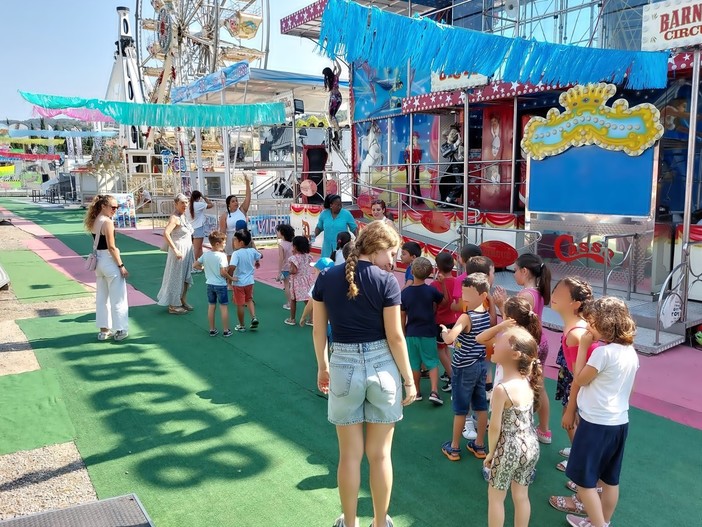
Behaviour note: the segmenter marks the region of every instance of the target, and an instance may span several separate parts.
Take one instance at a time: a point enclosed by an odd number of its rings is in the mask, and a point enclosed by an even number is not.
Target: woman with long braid
[[[328,420],[336,426],[339,446],[338,484],[343,514],[335,522],[334,527],[358,526],[357,510],[361,463],[365,451],[370,467],[370,483],[374,512],[373,527],[392,527],[392,520],[387,516],[392,486],[391,448],[395,423],[402,419],[402,407],[414,401],[416,392],[401,324],[400,303],[400,287],[392,272],[400,242],[398,233],[384,222],[374,221],[361,231],[345,264],[330,268],[320,274],[313,290],[313,337],[318,366],[318,389],[328,395]],[[334,338],[329,358],[326,327],[329,320]],[[403,400],[401,376],[404,381],[405,396]]]

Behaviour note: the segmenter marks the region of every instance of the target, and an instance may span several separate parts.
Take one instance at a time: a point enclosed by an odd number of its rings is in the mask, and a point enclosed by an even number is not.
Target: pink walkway
[[[84,256],[79,255],[72,250],[39,225],[18,216],[14,216],[9,210],[0,207],[0,213],[12,218],[12,224],[35,237],[25,243],[28,249],[34,252],[50,265],[67,277],[75,280],[92,290],[96,288],[94,272],[86,270],[84,264]],[[131,307],[154,304],[155,302],[147,296],[135,289],[132,285],[128,284],[128,300]]]
[[[631,402],[635,407],[698,429],[702,429],[702,389],[698,382],[698,372],[702,371],[702,352],[686,346],[679,346],[658,356],[651,357],[639,356],[641,365]],[[39,237],[48,235],[49,239],[39,239],[32,241],[37,243],[36,251],[47,261],[66,274],[85,284],[94,286],[94,279],[83,269],[82,258],[71,251],[45,231],[32,223],[18,218],[13,223]],[[281,284],[275,281],[277,274],[277,248],[262,248],[264,256],[261,267],[256,274],[256,280],[281,289]],[[557,375],[555,360],[560,343],[560,333],[546,330],[551,352],[544,372],[549,378],[555,379]],[[162,243],[161,231],[149,229],[131,230],[122,231],[123,234],[157,247]],[[147,303],[154,303],[138,291],[131,289],[130,304],[135,306],[139,298],[145,298]],[[403,281],[403,273],[397,273],[398,280]],[[559,411],[559,407],[553,404],[553,411]],[[285,314],[281,309],[281,324]],[[281,293],[281,302],[285,299]]]

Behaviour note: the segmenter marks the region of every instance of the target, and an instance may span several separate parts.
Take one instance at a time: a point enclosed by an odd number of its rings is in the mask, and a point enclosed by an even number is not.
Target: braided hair
[[[356,280],[356,270],[360,256],[369,256],[378,251],[386,250],[399,247],[401,241],[399,236],[395,230],[382,221],[374,221],[361,230],[345,263],[345,275],[348,286],[347,298],[352,299],[357,297],[359,293],[359,289]]]

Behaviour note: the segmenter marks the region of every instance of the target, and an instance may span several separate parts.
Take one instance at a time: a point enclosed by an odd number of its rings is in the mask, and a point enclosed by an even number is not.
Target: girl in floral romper
[[[310,244],[308,239],[304,236],[295,236],[292,240],[292,255],[288,259],[290,266],[290,317],[283,322],[288,325],[296,325],[296,309],[298,301],[303,301],[306,305],[309,300],[309,293],[314,282],[314,278],[312,268],[312,258],[310,254]]]
[[[503,380],[495,386],[492,398],[492,412],[489,430],[489,453],[484,461],[484,466],[490,470],[488,497],[489,501],[488,522],[489,527],[499,527],[504,525],[504,502],[507,490],[511,489],[514,506],[514,527],[528,527],[530,512],[528,488],[539,457],[539,443],[533,425],[533,409],[538,406],[542,376],[542,369],[538,356],[538,346],[536,341],[526,329],[515,326],[507,329],[496,338],[492,360],[503,368]]]

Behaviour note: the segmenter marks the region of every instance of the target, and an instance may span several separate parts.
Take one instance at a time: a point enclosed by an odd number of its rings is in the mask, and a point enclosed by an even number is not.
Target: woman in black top
[[[128,304],[126,282],[128,272],[123,263],[120,252],[116,245],[114,224],[112,219],[119,206],[116,199],[109,195],[98,195],[93,200],[87,211],[84,223],[86,230],[92,234],[93,238],[99,236],[97,247],[96,288],[96,324],[99,329],[98,340],[104,341],[112,337],[117,341],[124,340],[128,335]]]
[[[391,447],[395,423],[402,418],[402,406],[409,404],[417,397],[401,323],[400,306],[400,287],[392,272],[400,242],[399,234],[384,222],[374,221],[361,231],[345,264],[328,269],[319,275],[313,291],[314,344],[318,367],[318,389],[328,395],[328,420],[336,425],[339,447],[338,483],[343,513],[336,521],[335,527],[355,526],[357,521],[357,505],[360,482],[360,465],[365,451],[370,465],[370,483],[373,499],[375,527],[392,526],[392,520],[387,515],[392,485]],[[327,352],[327,321],[331,323],[333,341],[331,359]],[[403,400],[400,375],[404,379],[405,395]]]

